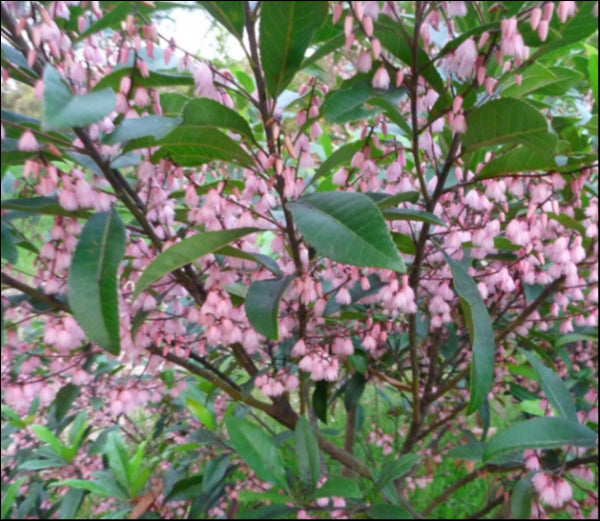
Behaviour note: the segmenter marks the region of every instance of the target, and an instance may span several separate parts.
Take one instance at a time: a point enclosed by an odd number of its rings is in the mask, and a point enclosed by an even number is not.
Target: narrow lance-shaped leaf
[[[97,122],[109,114],[116,107],[116,96],[113,90],[109,88],[82,95],[73,95],[71,91],[58,71],[48,64],[44,71],[44,102],[43,125],[44,129],[54,129],[85,126]]]
[[[598,440],[598,435],[594,430],[575,422],[556,417],[542,417],[531,419],[513,426],[495,435],[489,442],[484,452],[484,462],[507,453],[532,449],[550,449],[570,445],[580,447],[594,447]]]
[[[168,273],[189,263],[203,256],[216,251],[245,235],[258,231],[258,228],[240,228],[238,229],[226,230],[211,232],[201,232],[172,246],[159,255],[146,269],[139,279],[131,300],[135,300],[140,293]]]
[[[291,275],[286,277],[275,279],[257,281],[253,282],[248,290],[246,297],[245,306],[246,313],[249,321],[256,331],[271,339],[275,340],[279,338],[278,329],[279,304],[284,292],[295,276]]]
[[[404,273],[406,268],[393,241],[388,227],[381,213],[373,201],[364,194],[348,192],[327,192],[308,195],[288,204],[298,227],[310,245],[322,255],[335,261],[353,265],[384,268]]]
[[[236,451],[248,464],[260,479],[271,483],[287,490],[288,486],[285,476],[285,468],[277,448],[271,438],[260,428],[245,419],[236,417],[230,417],[225,420],[231,443]]]
[[[261,9],[260,34],[260,53],[268,91],[273,97],[277,97],[287,86],[301,66],[307,49],[316,31],[327,15],[328,6],[327,2],[315,1],[288,1],[284,2],[263,2]]]
[[[317,439],[308,420],[304,417],[300,417],[296,425],[295,432],[296,452],[298,459],[300,478],[303,482],[315,488],[321,473],[320,460],[320,454]]]
[[[68,300],[74,316],[90,340],[114,355],[118,355],[120,351],[119,313],[117,280],[117,272],[125,251],[125,227],[117,212],[113,210],[96,214],[90,218],[84,227],[74,253],[68,280]]]
[[[542,390],[552,405],[561,417],[574,422],[578,421],[576,408],[572,397],[565,383],[559,375],[544,365],[537,356],[530,352],[522,351],[536,371],[538,373]]]
[[[452,271],[455,289],[459,295],[464,316],[468,328],[472,346],[472,354],[470,386],[471,396],[467,414],[475,413],[484,402],[492,386],[494,373],[495,344],[493,327],[484,301],[475,283],[463,265],[444,253],[446,259]]]
[[[203,7],[220,23],[233,35],[239,40],[242,40],[245,21],[245,17],[244,2],[232,0],[226,1],[199,1],[198,3]]]

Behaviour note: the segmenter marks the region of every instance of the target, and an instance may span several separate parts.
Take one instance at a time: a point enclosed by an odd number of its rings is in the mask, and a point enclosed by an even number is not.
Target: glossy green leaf
[[[383,211],[383,215],[386,220],[397,220],[418,221],[446,227],[446,223],[438,217],[429,212],[417,210],[393,208],[391,209],[387,209]]]
[[[559,81],[557,75],[553,73],[550,69],[539,63],[532,63],[528,68],[519,71],[520,79],[518,82],[516,75],[508,76],[506,80],[502,82],[502,97],[511,97],[518,98],[523,97],[540,89],[541,88]]]
[[[542,170],[554,170],[558,169],[558,165],[553,155],[544,154],[540,155],[538,151],[524,146],[519,146],[495,157],[482,168],[478,176],[481,179],[486,179],[510,173],[531,172]]]
[[[254,281],[249,288],[246,297],[245,306],[246,314],[250,323],[255,330],[268,338],[275,340],[279,338],[279,332],[278,328],[279,320],[279,303],[286,289],[294,278],[294,275],[289,276],[277,279]]]
[[[522,352],[534,368],[538,374],[542,390],[550,403],[556,410],[559,415],[565,419],[575,422],[578,422],[577,413],[573,399],[564,381],[557,373],[546,367],[538,357],[534,353],[522,350]]]
[[[224,27],[228,31],[239,40],[242,40],[245,23],[244,1],[229,0],[227,1],[199,1],[198,3]]]
[[[272,439],[262,429],[245,419],[231,416],[226,419],[227,430],[233,447],[252,469],[261,480],[267,481],[286,490],[288,486],[285,476],[285,468],[277,448]]]
[[[403,507],[386,503],[377,503],[372,505],[371,505],[367,511],[369,518],[374,519],[390,520],[395,519],[413,519],[413,516]]]
[[[367,192],[366,194],[374,200],[380,210],[389,209],[387,208],[396,207],[399,203],[408,202],[415,203],[419,200],[420,196],[419,192],[415,191],[410,191],[392,195],[384,193],[379,193]]]
[[[576,422],[556,417],[543,417],[531,419],[508,428],[500,432],[490,439],[484,452],[484,462],[501,455],[512,452],[520,452],[527,449],[550,449],[570,445],[578,447],[593,447],[597,444],[598,434],[591,429]]]
[[[186,402],[188,407],[199,420],[209,429],[213,431],[216,427],[216,424],[214,416],[209,409],[200,402],[192,398],[187,397]]]
[[[69,304],[76,319],[90,340],[114,355],[118,355],[120,351],[119,313],[117,279],[118,268],[125,252],[125,226],[114,209],[109,212],[97,213],[89,219],[83,229],[74,253],[68,280],[68,296]]]
[[[44,71],[44,110],[42,122],[45,129],[56,129],[85,126],[99,121],[108,115],[116,107],[116,96],[113,90],[109,88],[82,95],[74,95],[58,71],[48,64]]]
[[[599,60],[597,48],[595,53],[591,52],[589,56],[588,69],[588,77],[597,106],[598,103],[598,89],[599,67]]]
[[[376,205],[364,194],[354,192],[326,192],[309,195],[288,204],[297,225],[309,244],[322,255],[335,261],[352,265],[385,268],[404,273],[406,268],[391,237],[389,229]]]
[[[386,465],[376,483],[375,493],[381,490],[395,480],[407,474],[420,459],[418,455],[414,454],[404,454],[397,459]]]
[[[201,232],[197,234],[171,246],[157,257],[146,269],[138,281],[131,300],[135,300],[139,294],[168,273],[196,260],[203,256],[214,252],[245,235],[258,231],[258,228],[240,228],[211,232]]]
[[[63,444],[53,432],[45,426],[41,425],[33,425],[32,429],[38,438],[43,442],[48,444],[53,449],[56,454],[67,461],[71,461],[69,447]]]
[[[261,7],[260,32],[260,54],[268,92],[275,98],[285,89],[301,66],[307,49],[316,31],[326,18],[329,4],[322,1],[306,1],[264,2]]]
[[[533,489],[531,477],[529,474],[519,480],[513,490],[511,496],[511,513],[513,519],[529,519],[531,515],[532,502],[533,496]]]
[[[105,497],[113,497],[114,493],[113,490],[108,489],[97,483],[91,481],[79,479],[67,479],[62,481],[52,482],[47,486],[50,487],[67,486],[75,489],[86,490],[92,493]]]
[[[463,265],[444,253],[453,275],[454,287],[460,298],[463,313],[469,332],[473,352],[471,366],[470,388],[471,394],[467,415],[476,412],[481,407],[491,389],[494,375],[495,345],[494,332],[489,314],[477,286]]]
[[[300,479],[306,484],[314,488],[316,487],[321,473],[320,458],[320,454],[317,439],[309,422],[304,416],[300,416],[295,428],[295,448],[298,461]]]
[[[467,116],[467,131],[463,136],[463,154],[467,153],[482,147],[491,147],[503,144],[522,144],[534,150],[541,156],[553,157],[556,146],[557,138],[548,131],[548,123],[545,117],[529,103],[517,99],[507,98],[493,100],[471,111]]]
[[[364,140],[360,140],[344,144],[336,150],[319,166],[310,182],[308,184],[309,186],[322,177],[326,175],[334,169],[350,163],[353,156],[364,147]]]
[[[54,408],[54,421],[59,422],[66,416],[74,402],[80,394],[80,387],[70,383],[62,387],[57,393],[52,405]]]
[[[174,129],[177,125],[181,123],[181,118],[173,118],[153,115],[132,119],[126,119],[110,134],[103,141],[108,144],[120,143],[139,138],[151,136],[156,139],[160,139],[164,137]]]
[[[362,493],[356,480],[351,478],[332,476],[322,486],[314,492],[313,498],[328,497],[362,498]]]

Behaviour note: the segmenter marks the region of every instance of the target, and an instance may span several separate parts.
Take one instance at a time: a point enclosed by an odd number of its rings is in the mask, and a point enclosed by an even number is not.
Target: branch
[[[46,294],[40,290],[32,287],[2,272],[1,275],[1,282],[19,291],[48,305],[53,309],[57,311],[61,311],[71,313],[70,307],[67,303],[63,302],[52,296]]]

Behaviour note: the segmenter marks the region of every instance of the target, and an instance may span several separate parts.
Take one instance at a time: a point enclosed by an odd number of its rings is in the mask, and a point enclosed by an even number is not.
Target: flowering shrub
[[[6,2],[2,2],[2,77],[10,85],[30,85],[44,105],[41,119],[2,109],[2,517],[268,517],[395,518],[433,516],[460,491],[486,479],[486,493],[462,515],[479,519],[501,507],[512,517],[545,517],[566,510],[570,516],[597,518],[597,323],[598,319],[597,8],[596,2],[193,2],[183,6],[209,13],[243,48],[246,64],[223,68],[179,47],[175,39],[165,39],[152,17],[179,4],[172,2]],[[455,479],[433,493],[441,465],[455,462]]]

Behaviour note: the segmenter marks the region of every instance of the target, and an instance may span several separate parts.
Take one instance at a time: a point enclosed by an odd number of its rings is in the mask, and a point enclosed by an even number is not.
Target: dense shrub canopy
[[[284,517],[288,518],[525,517],[568,516],[597,518],[598,88],[597,4],[593,2],[219,2],[24,2],[2,1],[2,78],[7,92],[32,88],[42,113],[20,113],[14,105],[2,107],[2,517]],[[159,20],[176,7],[202,11],[242,47],[245,57],[239,64],[222,55],[211,62],[189,49],[163,34]]]

